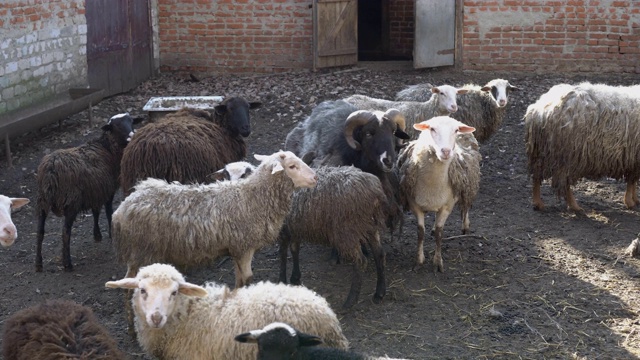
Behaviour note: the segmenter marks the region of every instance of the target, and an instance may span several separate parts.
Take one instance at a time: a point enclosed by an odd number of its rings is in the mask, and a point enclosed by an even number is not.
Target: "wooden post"
[[[8,167],[11,168],[13,167],[12,162],[11,154],[10,143],[9,135],[10,134],[6,133],[5,138],[6,147],[7,159]]]

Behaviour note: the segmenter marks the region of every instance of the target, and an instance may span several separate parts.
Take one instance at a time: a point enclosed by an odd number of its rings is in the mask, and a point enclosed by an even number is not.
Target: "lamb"
[[[151,123],[141,128],[125,151],[122,160],[121,184],[125,195],[129,195],[137,181],[150,177],[183,183],[201,183],[207,181],[207,176],[223,167],[227,163],[243,160],[247,153],[247,146],[244,137],[250,136],[250,109],[255,109],[261,106],[260,102],[248,102],[240,97],[231,97],[216,106],[213,116],[206,111],[190,109],[185,109],[166,116],[156,123]]]
[[[385,256],[381,245],[379,229],[384,226],[387,204],[387,198],[377,177],[352,166],[322,167],[315,169],[319,179],[315,188],[297,190],[294,194],[291,209],[284,222],[280,235],[280,282],[286,283],[287,248],[291,249],[293,264],[291,283],[297,285],[301,284],[301,276],[299,266],[300,242],[306,242],[333,246],[342,259],[349,260],[354,262],[350,292],[343,306],[348,309],[357,303],[362,283],[360,268],[365,262],[362,246],[369,245],[376,265],[377,279],[376,290],[373,297],[374,302],[379,303],[383,298],[386,292],[384,268]]]
[[[417,219],[418,227],[418,247],[416,261],[416,268],[424,263],[423,243],[424,239],[424,214],[428,211],[436,211],[434,234],[436,246],[433,260],[434,266],[440,273],[444,271],[441,248],[444,225],[455,204],[461,202],[460,207],[463,214],[463,229],[468,227],[468,207],[466,218],[464,215],[465,207],[470,206],[479,188],[480,176],[479,164],[481,157],[477,149],[477,143],[471,134],[475,129],[449,117],[441,116],[414,125],[414,128],[422,132],[418,139],[410,142],[399,155],[397,166],[400,181],[399,186],[400,198],[405,209],[410,209]]]
[[[583,209],[577,203],[571,189],[581,178],[598,179],[602,177],[608,177],[625,180],[628,186],[623,200],[627,208],[633,208],[639,203],[636,191],[637,182],[640,177],[640,168],[639,147],[637,139],[640,133],[640,85],[632,86],[611,86],[585,82],[578,85],[561,84],[553,87],[527,108],[524,118],[525,128],[526,150],[528,157],[528,169],[533,181],[533,207],[537,210],[545,209],[540,193],[542,181],[551,177],[551,185],[559,197],[564,197],[570,210],[579,212]]]
[[[424,102],[404,101],[395,101],[373,98],[362,95],[353,95],[343,100],[359,109],[368,110],[378,110],[385,111],[389,109],[394,108],[405,116],[407,128],[412,129],[414,124],[418,123],[436,116],[454,113],[459,109],[456,100],[456,95],[465,94],[468,90],[447,85],[441,85],[431,89],[432,95],[430,99]],[[410,139],[414,139],[418,137],[418,131],[409,130]]]
[[[185,185],[157,179],[149,179],[139,182],[134,192],[123,201],[113,215],[113,235],[117,258],[122,263],[127,264],[127,277],[135,276],[139,267],[156,262],[166,262],[181,266],[202,264],[223,255],[230,255],[235,262],[236,287],[247,285],[252,281],[251,262],[255,251],[276,241],[278,234],[291,205],[294,187],[314,187],[317,180],[314,171],[292,153],[280,151],[269,156],[255,155],[261,163],[253,174],[244,180],[202,184]]]
[[[17,238],[17,230],[11,219],[11,214],[12,210],[16,210],[29,203],[29,199],[25,198],[16,198],[8,197],[4,195],[0,195],[0,244],[3,247],[8,247],[12,245]]]
[[[135,311],[135,325],[139,344],[149,354],[165,360],[185,359],[196,360],[234,359],[243,360],[256,359],[257,348],[244,346],[234,341],[234,335],[256,328],[261,328],[273,322],[286,322],[304,331],[316,334],[324,339],[326,345],[341,349],[348,349],[348,342],[342,332],[338,319],[325,299],[306,287],[261,282],[231,291],[227,286],[209,282],[203,287],[186,282],[183,276],[173,266],[165,264],[153,264],[141,268],[136,277],[106,282],[105,287],[110,288],[134,289],[132,304]]]
[[[125,354],[118,349],[116,341],[111,337],[106,329],[100,324],[90,308],[77,304],[71,300],[49,300],[41,304],[16,312],[5,323],[3,333],[2,348],[4,360],[35,359],[50,359],[115,360],[126,359]]]
[[[94,241],[101,241],[102,235],[98,224],[101,207],[104,206],[110,233],[113,199],[118,187],[118,178],[120,174],[120,162],[125,148],[134,134],[133,125],[140,122],[143,118],[133,118],[127,113],[114,115],[102,129],[102,136],[77,147],[57,150],[43,157],[37,169],[38,192],[36,210],[38,218],[37,247],[35,267],[37,272],[43,271],[42,246],[44,237],[46,217],[50,211],[57,216],[64,216],[64,227],[62,235],[62,260],[65,271],[73,271],[73,266],[70,254],[70,244],[71,228],[79,212],[92,209],[94,225],[93,229]]]
[[[465,85],[461,88],[469,91],[465,94],[463,94],[457,98],[458,111],[449,116],[476,128],[474,135],[478,142],[482,143],[488,140],[497,130],[501,126],[506,112],[506,108],[509,98],[510,92],[519,90],[519,88],[510,84],[508,80],[500,79],[493,79],[483,86],[472,84]],[[409,87],[397,93],[396,97],[396,101],[427,101],[431,95],[432,84],[417,84]]]
[[[239,342],[244,343],[256,343],[258,346],[258,352],[256,360],[365,360],[395,360],[385,356],[383,357],[367,356],[352,352],[339,349],[316,347],[324,342],[320,337],[302,332],[285,323],[279,322],[274,322],[261,329],[255,330],[237,335],[234,339]]]
[[[257,169],[253,164],[243,161],[240,161],[227,164],[221,169],[208,176],[208,180],[215,181],[234,181],[247,178],[250,175]]]

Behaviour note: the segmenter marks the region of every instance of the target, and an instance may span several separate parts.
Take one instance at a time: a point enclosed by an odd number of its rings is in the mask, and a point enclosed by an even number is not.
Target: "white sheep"
[[[519,90],[519,88],[510,84],[508,80],[502,79],[494,79],[482,86],[471,84],[465,85],[461,88],[469,91],[457,98],[458,111],[449,116],[476,128],[474,135],[478,141],[482,143],[490,138],[502,124],[506,111],[506,106],[509,100],[509,96],[511,91]],[[396,98],[397,101],[427,101],[431,95],[432,84],[419,84],[413,85],[397,93]]]
[[[18,209],[29,203],[29,199],[25,198],[14,198],[0,195],[0,245],[7,247],[11,246],[17,238],[17,230],[11,219],[11,211]]]
[[[418,244],[416,266],[422,265],[425,261],[423,246],[425,233],[424,222],[425,212],[430,211],[436,212],[434,232],[436,246],[433,262],[436,269],[442,272],[444,268],[441,253],[441,247],[444,225],[455,204],[466,197],[469,206],[476,194],[480,180],[479,164],[481,157],[478,151],[469,145],[475,142],[471,133],[476,129],[447,116],[440,116],[414,125],[415,130],[422,131],[418,139],[410,142],[399,155],[397,164],[400,198],[403,205],[415,215],[418,225]],[[451,166],[456,163],[453,172]],[[462,222],[468,222],[468,217]]]
[[[237,335],[234,340],[243,343],[256,343],[259,350],[256,360],[307,360],[311,359],[316,360],[395,360],[384,356],[385,357],[368,356],[353,352],[339,349],[318,347],[316,346],[323,343],[323,338],[302,332],[296,329],[288,324],[280,322],[274,322],[261,329],[252,330],[249,332]]]
[[[423,102],[407,101],[394,101],[369,97],[364,95],[353,95],[343,100],[353,105],[358,109],[365,110],[378,110],[385,111],[394,108],[404,115],[406,122],[406,126],[412,139],[418,138],[419,131],[412,131],[413,125],[436,116],[447,115],[451,113],[455,113],[458,109],[456,96],[460,94],[465,94],[468,90],[447,85],[436,86],[431,88],[432,94],[428,101]]]
[[[586,82],[578,85],[561,84],[554,86],[534,103],[529,106],[524,117],[525,128],[526,150],[528,157],[528,169],[533,181],[533,205],[535,210],[541,210],[545,207],[540,194],[542,181],[550,178],[552,187],[559,197],[564,197],[569,208],[574,211],[582,211],[570,188],[583,178],[595,179],[606,177],[626,180],[627,186],[624,202],[628,209],[640,204],[636,192],[637,181],[640,177],[640,145],[637,140],[640,135],[640,85],[632,86],[610,86],[603,84],[591,84]]]
[[[254,329],[263,327],[273,322],[286,322],[299,329],[322,337],[327,346],[343,349],[348,349],[348,342],[342,333],[338,319],[325,299],[305,287],[261,282],[231,291],[227,286],[209,282],[203,287],[186,282],[183,276],[172,265],[154,264],[141,268],[136,277],[106,282],[105,287],[110,288],[134,289],[132,303],[135,313],[135,325],[139,344],[148,353],[162,359],[169,360],[187,359],[192,360],[254,360],[257,355],[257,347],[245,346],[233,340],[235,335]]]

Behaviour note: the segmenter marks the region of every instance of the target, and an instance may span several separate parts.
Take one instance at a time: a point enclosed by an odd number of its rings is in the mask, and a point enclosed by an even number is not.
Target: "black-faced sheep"
[[[436,116],[447,115],[451,113],[455,113],[458,109],[456,98],[457,95],[466,93],[468,90],[456,88],[448,85],[441,85],[431,89],[432,95],[430,99],[424,102],[404,101],[394,101],[369,97],[362,95],[353,95],[343,100],[359,109],[366,110],[376,110],[385,111],[389,109],[397,109],[405,117],[407,130],[411,138],[414,139],[418,137],[418,132],[413,130],[413,125]]]
[[[12,210],[16,210],[29,203],[29,199],[23,198],[14,198],[0,195],[0,245],[3,247],[9,247],[14,243],[17,238],[17,230],[12,221],[11,214]]]
[[[150,177],[172,181],[177,181],[184,184],[207,182],[207,176],[222,168],[225,164],[241,160],[247,155],[247,146],[244,138],[250,135],[250,119],[249,110],[257,108],[262,104],[258,102],[249,102],[239,97],[231,97],[216,106],[213,116],[206,111],[189,109],[184,109],[176,113],[167,115],[157,122],[148,124],[140,129],[123,155],[122,164],[121,185],[126,196],[131,192],[136,182]]]
[[[449,116],[476,128],[474,135],[478,142],[482,143],[490,138],[498,129],[502,124],[511,91],[519,90],[519,88],[510,84],[508,80],[500,79],[493,79],[483,86],[472,84],[465,85],[461,88],[469,91],[457,97],[458,111],[451,114]],[[399,92],[396,96],[396,101],[427,101],[431,95],[432,84],[417,84],[409,87]]]
[[[636,193],[637,182],[640,177],[640,164],[638,136],[640,132],[640,85],[632,86],[610,86],[602,84],[591,84],[586,82],[575,86],[566,84],[556,85],[540,97],[538,101],[528,107],[524,117],[525,129],[526,150],[528,157],[528,168],[533,180],[533,205],[535,210],[542,210],[544,206],[540,192],[542,181],[551,177],[551,185],[559,197],[564,197],[569,208],[574,211],[582,211],[570,188],[582,178],[595,179],[606,177],[626,180],[627,186],[624,202],[629,209],[640,203]]]
[[[108,332],[98,321],[91,309],[68,300],[49,300],[44,303],[22,310],[14,314],[5,322],[2,343],[3,356],[5,360],[49,359],[56,360],[76,359],[81,360],[120,360],[126,358],[125,354],[118,349],[116,341],[110,336]]]
[[[291,284],[301,285],[301,277],[299,265],[300,242],[329,245],[335,248],[342,259],[349,260],[354,262],[350,292],[343,306],[348,309],[357,302],[361,287],[362,279],[360,268],[366,261],[361,247],[369,244],[376,267],[377,277],[376,290],[373,297],[374,302],[380,302],[386,292],[384,268],[385,257],[380,240],[380,231],[384,224],[387,206],[387,198],[377,177],[351,166],[321,167],[316,169],[318,184],[312,189],[299,189],[294,194],[291,209],[286,218],[280,234],[280,249],[281,263],[279,280],[286,284],[287,249],[291,249],[293,264]]]
[[[253,343],[257,344],[258,352],[256,360],[395,360],[385,356],[385,357],[368,356],[349,351],[332,348],[317,347],[324,342],[320,337],[302,332],[285,323],[278,322],[274,322],[261,329],[252,330],[249,332],[237,335],[234,340],[243,343]]]
[[[441,249],[443,227],[449,215],[458,201],[468,201],[468,207],[477,193],[480,180],[479,164],[481,156],[473,144],[477,145],[471,134],[475,129],[449,117],[442,116],[414,125],[415,129],[422,132],[418,139],[410,142],[399,155],[397,166],[400,181],[399,190],[403,205],[415,215],[418,225],[418,247],[416,259],[416,267],[424,263],[423,241],[425,236],[424,221],[425,212],[430,211],[436,212],[434,235],[436,245],[433,262],[436,270],[444,271]],[[468,215],[462,225],[468,227]],[[460,204],[464,219],[464,204]]]
[[[325,299],[305,287],[261,282],[231,291],[227,286],[209,282],[203,287],[188,283],[174,267],[164,264],[154,264],[140,269],[136,277],[107,282],[105,287],[114,288],[134,289],[132,303],[135,313],[135,325],[139,344],[148,353],[164,360],[200,360],[223,359],[251,360],[256,358],[257,348],[240,344],[234,340],[234,335],[265,326],[273,322],[286,322],[301,330],[321,336],[327,346],[343,349],[348,349],[348,342],[342,333],[338,319]]]
[[[70,252],[70,239],[72,226],[77,216],[81,211],[92,209],[94,223],[93,230],[94,240],[99,242],[102,238],[98,222],[101,208],[104,205],[110,233],[111,218],[113,211],[112,204],[114,196],[119,186],[118,180],[123,151],[133,136],[133,124],[138,123],[142,118],[132,118],[129,113],[114,115],[102,129],[103,133],[100,137],[77,147],[57,150],[44,156],[37,169],[37,180],[38,192],[36,211],[38,218],[37,249],[35,267],[38,272],[43,271],[42,244],[44,238],[46,217],[50,211],[57,216],[64,216],[64,226],[62,234],[62,262],[66,271],[73,270]]]

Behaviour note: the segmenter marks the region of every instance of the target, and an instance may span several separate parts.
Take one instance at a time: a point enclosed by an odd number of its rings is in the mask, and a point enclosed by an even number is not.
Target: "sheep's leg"
[[[255,249],[248,249],[239,259],[235,259],[236,279],[236,288],[248,285],[251,283],[253,276],[251,265]]]
[[[462,216],[462,234],[467,234],[469,233],[470,225],[469,214],[469,210],[465,208],[466,209],[461,210]]]
[[[451,207],[445,207],[439,210],[436,215],[435,226],[435,251],[433,261],[434,267],[434,271],[444,272],[443,260],[441,253],[441,249],[443,233],[443,228],[446,221],[451,212],[453,205],[453,203]]]
[[[46,210],[41,210],[38,215],[37,245],[36,254],[36,260],[35,264],[36,272],[43,272],[42,246],[45,230],[45,225],[47,214]]]
[[[361,291],[362,279],[362,274],[358,260],[353,265],[352,277],[352,281],[350,290],[346,300],[344,304],[343,303],[343,308],[346,309],[350,308],[356,304],[358,300]]]
[[[626,207],[630,209],[636,206],[637,204],[637,196],[635,193],[635,188],[636,186],[635,181],[627,181],[627,185],[624,200]]]
[[[125,310],[128,326],[128,333],[132,338],[136,339],[136,334],[134,322],[135,315],[133,309],[132,302],[133,290],[127,289],[124,293]],[[132,278],[137,276],[138,268],[127,265],[127,273],[125,274],[125,278]]]
[[[287,282],[286,276],[287,274],[287,258],[290,241],[290,235],[287,230],[283,227],[280,233],[279,240],[280,269],[279,282],[286,284]]]
[[[290,249],[292,256],[292,261],[293,263],[292,268],[292,272],[290,280],[290,283],[294,285],[301,285],[301,273],[299,264],[300,242],[298,241],[293,241],[290,245]]]
[[[99,206],[98,208],[92,209],[93,219],[93,229],[94,241],[99,242],[103,239],[102,238],[101,232],[99,226],[99,218],[101,210]]]
[[[111,228],[113,209],[113,200],[114,196],[111,196],[109,200],[105,203],[104,208],[105,206],[105,212],[107,220],[108,226],[108,232],[110,240],[111,238]]]
[[[73,267],[70,254],[70,239],[72,227],[74,222],[78,212],[76,212],[65,210],[65,214],[64,227],[62,237],[63,244],[62,249],[62,259],[65,272],[66,271],[72,271]]]
[[[637,180],[635,180],[633,181],[632,192],[632,198],[635,204],[638,205],[639,203],[637,192]]]
[[[380,234],[376,231],[373,237],[374,240],[370,241],[370,245],[376,267],[377,279],[376,290],[374,294],[373,299],[374,303],[380,303],[386,293],[385,269],[385,255],[384,250],[381,245]]]
[[[569,209],[575,212],[582,212],[583,210],[577,203],[570,186],[571,185],[567,184],[565,190],[565,198],[567,205]]]
[[[425,259],[423,246],[424,242],[425,232],[425,226],[424,214],[417,206],[413,206],[412,209],[417,221],[417,227],[418,233],[417,246],[416,263],[414,267],[414,271],[424,264]]]
[[[534,210],[538,210],[540,211],[544,209],[544,204],[541,198],[541,187],[542,179],[535,176],[533,178],[533,191],[532,198],[533,206]]]

